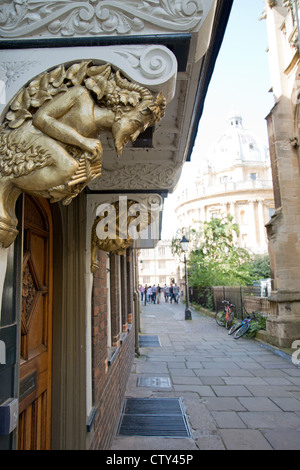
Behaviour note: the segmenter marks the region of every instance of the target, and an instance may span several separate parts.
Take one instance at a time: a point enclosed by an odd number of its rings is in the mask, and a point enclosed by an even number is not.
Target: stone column
[[[258,201],[258,212],[259,228],[260,244],[260,248],[263,249],[266,247],[266,234],[265,230],[264,211],[264,206],[263,201],[264,200],[260,199]]]
[[[249,201],[249,234],[251,238],[249,241],[250,241],[251,246],[253,246],[253,247],[257,246],[257,234],[256,223],[255,204],[255,200],[251,199]]]

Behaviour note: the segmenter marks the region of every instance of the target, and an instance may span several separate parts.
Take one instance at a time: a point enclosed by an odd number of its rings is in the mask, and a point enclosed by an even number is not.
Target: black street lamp
[[[180,242],[182,250],[184,253],[185,274],[185,286],[186,300],[185,319],[186,320],[190,320],[192,319],[191,312],[189,309],[189,297],[188,286],[187,267],[187,263],[186,256],[185,252],[187,251],[189,243],[189,241],[184,235],[182,239]]]

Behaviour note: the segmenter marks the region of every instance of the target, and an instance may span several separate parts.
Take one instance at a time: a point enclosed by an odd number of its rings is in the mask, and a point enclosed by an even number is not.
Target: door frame
[[[84,194],[79,194],[69,206],[64,206],[59,203],[51,204],[50,209],[52,214],[53,236],[52,248],[53,252],[53,270],[52,361],[52,371],[51,450],[85,450],[87,446],[86,415],[86,335],[85,262],[85,236],[86,202]],[[19,226],[19,235],[15,244],[17,251],[17,263],[16,272],[19,277],[16,288],[16,304],[18,335],[15,382],[17,391],[19,387],[19,349],[21,330],[21,296],[23,245],[24,195],[20,199]],[[13,448],[17,448],[17,428],[14,438]]]
[[[86,318],[85,279],[85,233],[86,203],[85,194],[80,193],[67,207],[59,203],[51,205],[54,230],[54,241],[53,276],[54,280],[53,313],[53,361],[52,400],[54,405],[52,409],[52,450],[85,450],[87,438],[86,427]]]
[[[45,443],[46,441],[46,450],[51,449],[51,445],[52,400],[52,361],[53,347],[52,349],[53,331],[53,223],[52,212],[48,200],[42,198],[30,196],[30,199],[34,201],[34,203],[42,214],[45,222],[47,225],[47,231],[49,234],[47,252],[48,262],[47,271],[48,283],[47,322],[47,369],[48,373],[47,378],[47,406],[46,421],[47,425]],[[22,256],[21,279],[21,286],[23,282],[23,278],[22,274],[23,270],[23,263],[25,254],[24,235],[25,223],[24,219],[25,213],[25,198],[29,196],[23,195],[22,208]],[[18,384],[19,392],[20,394],[21,372],[21,349],[19,346],[18,357]],[[22,303],[20,301],[20,342],[21,340],[21,330],[22,316],[21,307]],[[26,408],[26,397],[23,401],[24,410],[20,409],[22,413]],[[27,400],[30,400],[29,395]],[[20,427],[17,431],[20,432]]]

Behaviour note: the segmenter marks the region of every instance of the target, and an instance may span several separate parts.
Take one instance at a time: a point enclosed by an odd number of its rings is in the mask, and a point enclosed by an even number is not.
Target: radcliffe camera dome
[[[208,166],[212,169],[218,171],[238,164],[263,163],[261,164],[267,163],[269,159],[267,147],[251,132],[245,129],[244,130],[242,116],[236,111],[232,109],[227,118],[227,122],[225,131],[213,146],[210,151],[207,157]]]

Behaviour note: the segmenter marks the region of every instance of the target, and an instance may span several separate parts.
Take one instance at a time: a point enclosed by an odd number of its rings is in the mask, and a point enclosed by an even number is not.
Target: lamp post
[[[186,300],[185,319],[186,320],[190,320],[192,319],[191,312],[189,309],[189,297],[188,286],[187,267],[186,252],[188,248],[189,241],[184,235],[182,239],[180,242],[182,250],[184,253],[185,274],[185,286]]]

